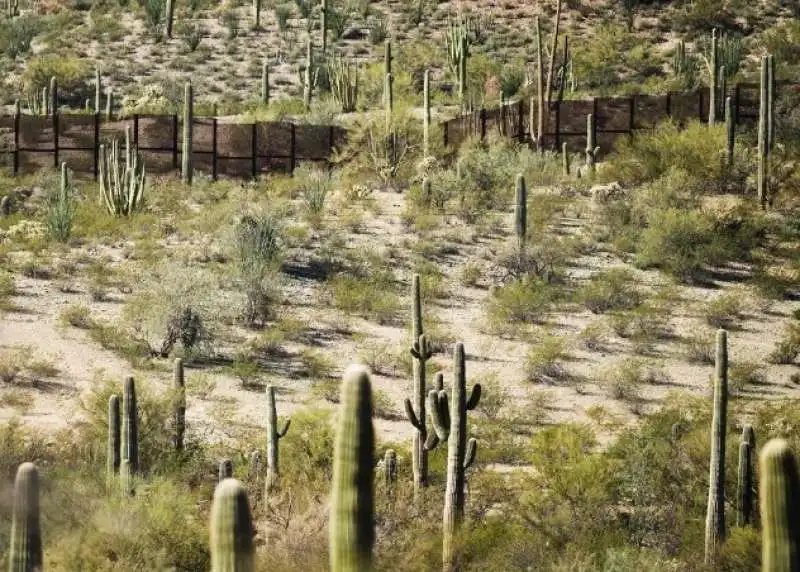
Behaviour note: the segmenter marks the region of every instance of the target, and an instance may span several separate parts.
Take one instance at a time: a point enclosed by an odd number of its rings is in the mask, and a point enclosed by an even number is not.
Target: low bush
[[[720,295],[705,304],[702,310],[702,314],[705,321],[708,325],[717,328],[730,329],[738,323],[742,317],[743,305],[741,297],[736,292],[728,292]]]
[[[548,334],[541,341],[534,344],[527,354],[524,367],[528,380],[536,382],[548,382],[566,378],[567,372],[563,363],[569,356],[567,337]]]
[[[553,288],[543,280],[527,278],[522,278],[511,282],[493,291],[486,303],[486,309],[488,325],[491,330],[501,332],[508,331],[509,327],[541,323],[546,319],[556,298],[556,294]]]
[[[589,311],[598,314],[614,310],[631,310],[641,303],[641,295],[635,286],[633,274],[629,269],[622,267],[610,269],[594,276],[576,293],[577,297]]]

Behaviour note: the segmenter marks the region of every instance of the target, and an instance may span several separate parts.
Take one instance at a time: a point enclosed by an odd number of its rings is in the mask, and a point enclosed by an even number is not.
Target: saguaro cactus
[[[800,510],[800,480],[796,458],[785,439],[773,439],[766,443],[760,455],[760,478],[761,484],[760,507],[762,530],[762,572],[795,572],[800,570]]]
[[[288,431],[291,421],[287,419],[282,429],[278,431],[278,424],[274,391],[274,387],[271,383],[266,389],[267,401],[267,467],[266,490],[267,493],[271,492],[278,484],[280,474],[279,463],[279,440],[285,436]]]
[[[11,535],[9,545],[9,571],[14,572],[33,572],[42,570],[43,561],[39,501],[39,479],[37,466],[32,463],[23,463],[18,468],[15,479],[12,515]]]
[[[717,549],[725,537],[724,492],[725,462],[725,445],[727,414],[728,356],[727,351],[727,331],[718,329],[716,340],[716,369],[715,373],[713,414],[711,432],[711,445],[709,487],[705,534],[705,563],[711,563],[715,561]]]
[[[748,438],[753,435],[751,426],[745,426],[739,448],[737,495],[737,526],[741,527],[752,524],[753,511],[754,507],[753,496],[753,469],[752,458],[754,450],[754,443]]]
[[[121,426],[119,397],[116,394],[109,397],[108,410],[107,456],[107,485],[112,486],[119,471],[120,467]]]
[[[424,157],[430,157],[430,128],[431,120],[430,97],[430,70],[426,69],[424,72],[423,81],[423,151]]]
[[[587,143],[585,153],[586,151],[586,162],[587,172],[590,174],[594,174],[596,170],[596,159],[600,148],[596,146],[594,124],[594,114],[592,113],[587,114]]]
[[[385,115],[387,134],[390,129],[392,124],[393,104],[394,100],[393,95],[393,78],[392,74],[386,74],[385,76],[384,87]]]
[[[269,104],[270,95],[269,74],[269,70],[268,63],[264,62],[262,65],[261,90],[261,98],[262,104],[267,105]]]
[[[193,118],[193,90],[191,82],[185,83],[185,92],[183,114],[182,162],[182,181],[191,186],[193,174],[192,160]]]
[[[733,119],[732,105],[732,101],[731,97],[726,97],[724,106],[725,110],[726,145],[726,163],[729,167],[733,165],[734,161],[735,131],[735,127]]]
[[[309,36],[306,47],[306,65],[305,67],[303,84],[304,92],[303,97],[306,110],[310,110],[314,82],[313,65],[313,52],[311,40]]]
[[[775,64],[774,55],[771,54],[767,56],[767,130],[766,134],[767,142],[767,156],[771,155],[773,149],[774,143],[775,126],[774,117],[775,85]]]
[[[246,490],[237,479],[227,478],[218,484],[215,491],[211,513],[210,530],[211,572],[251,572],[255,571],[253,538],[254,534],[253,522]]]
[[[321,5],[321,28],[322,50],[323,58],[326,54],[327,48],[327,40],[328,18],[329,11],[328,4],[328,0],[322,0]]]
[[[543,49],[542,34],[540,21],[538,15],[535,20],[537,49],[536,57],[537,65],[537,120],[535,134],[532,125],[530,130],[532,139],[534,140],[537,151],[542,152],[543,148],[544,116],[544,104],[545,98]],[[533,118],[533,105],[531,104],[530,118]]]
[[[252,0],[253,22],[253,29],[259,30],[261,26],[260,18],[261,8],[261,0]]]
[[[563,174],[566,176],[570,176],[570,159],[566,142],[563,142],[561,151],[562,159]]]
[[[758,156],[759,160],[757,178],[757,189],[759,202],[762,209],[766,209],[768,197],[768,134],[769,112],[770,105],[768,99],[768,82],[769,78],[768,69],[768,61],[767,56],[762,56],[761,61],[760,92],[758,135]]]
[[[105,113],[107,121],[112,121],[113,117],[113,90],[109,87],[106,94],[106,109]]]
[[[462,35],[460,39],[461,46],[460,50],[459,67],[459,71],[458,75],[459,79],[459,98],[463,106],[465,102],[467,91],[467,74],[469,53],[468,52],[468,43],[466,35]]]
[[[516,177],[515,192],[514,218],[515,224],[515,232],[518,243],[518,248],[520,252],[524,249],[527,231],[527,192],[525,180],[523,174],[519,173]]]
[[[168,39],[172,39],[172,32],[174,17],[174,6],[175,0],[166,0],[165,28],[165,32]]]
[[[443,390],[437,392],[432,390],[428,395],[428,406],[435,431],[440,441],[448,440],[447,479],[445,501],[443,516],[443,571],[448,572],[457,564],[454,542],[454,536],[464,516],[464,503],[465,473],[475,459],[477,443],[474,438],[467,439],[467,412],[474,409],[480,400],[481,392],[481,385],[476,383],[468,397],[466,386],[465,356],[463,343],[457,342],[454,351],[454,376],[452,390],[452,405],[448,405],[448,394]]]
[[[428,473],[428,454],[424,446],[427,436],[425,401],[426,397],[426,362],[432,356],[425,336],[423,332],[421,299],[420,278],[417,273],[412,278],[412,336],[413,342],[410,350],[413,358],[414,396],[413,405],[410,399],[405,399],[405,409],[407,418],[416,430],[414,434],[412,448],[412,468],[414,481],[415,493],[427,485]]]
[[[50,98],[51,96],[50,108],[49,110],[51,115],[55,115],[58,110],[58,88],[57,79],[54,75],[50,80]]]
[[[713,126],[716,122],[718,83],[718,68],[719,60],[717,50],[717,43],[718,41],[716,28],[712,30],[711,48],[711,52],[706,61],[709,75],[709,107],[708,122],[709,126]]]
[[[122,490],[130,494],[133,490],[133,483],[135,476],[138,472],[138,413],[134,378],[129,376],[125,379],[123,391],[123,404],[121,454],[120,474]]]
[[[175,391],[173,411],[174,423],[174,446],[177,451],[183,451],[184,445],[185,428],[186,400],[183,361],[178,357],[174,362],[173,379],[174,391]]]
[[[95,113],[101,113],[101,106],[102,84],[100,71],[97,67],[95,70]]]
[[[373,481],[374,433],[372,418],[373,409],[371,384],[368,370],[364,366],[353,365],[345,372],[341,392],[341,402],[334,455],[333,482],[329,529],[330,533],[330,566],[332,572],[369,572],[373,565],[373,547],[375,539],[374,520],[374,485]]]

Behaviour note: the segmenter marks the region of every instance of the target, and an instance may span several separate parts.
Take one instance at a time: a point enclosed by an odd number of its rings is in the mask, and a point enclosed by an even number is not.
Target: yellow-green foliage
[[[23,83],[28,90],[41,89],[49,85],[52,77],[56,77],[59,90],[71,91],[83,85],[90,74],[90,68],[88,62],[84,59],[69,57],[62,57],[55,55],[48,55],[35,58],[28,63],[22,76]]]

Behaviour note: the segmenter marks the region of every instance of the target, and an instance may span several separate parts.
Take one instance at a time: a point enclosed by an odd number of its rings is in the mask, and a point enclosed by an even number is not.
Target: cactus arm
[[[292,419],[287,419],[282,429],[282,430],[277,433],[277,436],[279,439],[284,437],[287,433],[290,426],[291,420]]]
[[[406,398],[404,401],[405,412],[407,418],[414,428],[415,428],[419,431],[423,431],[424,427],[419,421],[414,411],[413,406],[410,399]]]
[[[440,439],[435,431],[432,431],[427,434],[427,438],[423,446],[426,451],[430,451],[436,448],[440,442]]]
[[[482,389],[480,384],[476,383],[473,388],[471,392],[470,396],[465,406],[466,410],[474,410],[478,404],[480,400],[481,394]]]
[[[448,399],[446,391],[437,392],[433,391],[429,392],[428,402],[428,406],[432,423],[435,431],[441,441],[447,441],[450,431],[450,417],[449,412]]]
[[[464,464],[463,466],[465,470],[471,467],[475,459],[477,450],[477,442],[475,438],[470,438],[467,444],[467,449],[466,451]]]

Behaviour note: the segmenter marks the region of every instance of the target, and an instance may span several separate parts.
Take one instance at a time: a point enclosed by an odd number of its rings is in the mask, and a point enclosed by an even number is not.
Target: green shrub
[[[39,34],[43,27],[39,17],[31,14],[24,14],[12,19],[0,22],[0,51],[13,60],[20,56],[26,55],[30,50],[31,44],[34,38]]]
[[[544,322],[552,306],[555,296],[554,288],[541,279],[521,278],[494,290],[486,303],[487,318],[490,329],[497,331],[505,331],[510,326]]]
[[[361,278],[345,275],[340,275],[333,278],[327,285],[327,290],[335,307],[349,314],[362,316],[376,321],[381,324],[390,323],[396,320],[401,306],[400,299],[394,291],[393,285],[385,279],[378,276],[367,278]]]
[[[793,363],[800,353],[800,323],[796,322],[792,322],[787,325],[783,336],[776,344],[775,348],[770,354],[768,359],[771,363],[782,364],[789,364]]]
[[[74,92],[84,86],[90,74],[89,64],[83,59],[53,55],[37,56],[28,62],[22,75],[22,79],[25,89],[29,92],[42,89],[49,86],[52,76],[57,79],[58,90],[66,92]]]
[[[565,378],[567,374],[562,362],[569,357],[568,346],[568,339],[565,337],[547,334],[542,340],[531,347],[526,357],[524,367],[527,379],[536,382],[552,381]]]
[[[702,314],[705,321],[709,326],[716,328],[730,329],[742,318],[742,301],[740,296],[734,292],[728,292],[720,295],[705,304],[702,310]]]
[[[635,287],[633,273],[627,268],[621,267],[607,270],[592,277],[590,281],[577,292],[577,296],[587,309],[596,314],[614,310],[631,310],[641,303],[641,295]]]
[[[72,304],[60,313],[60,320],[62,324],[82,329],[88,329],[94,324],[91,315],[91,310],[86,306],[78,304]]]
[[[709,364],[713,364],[715,360],[715,353],[716,349],[715,334],[712,332],[704,332],[700,333],[694,333],[687,336],[683,342],[685,355],[687,360],[692,363]]]
[[[766,381],[766,377],[760,364],[753,362],[738,362],[734,361],[730,366],[729,371],[729,387],[732,394],[739,394],[744,389],[752,385],[763,385]]]

